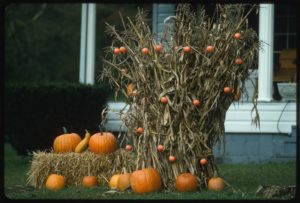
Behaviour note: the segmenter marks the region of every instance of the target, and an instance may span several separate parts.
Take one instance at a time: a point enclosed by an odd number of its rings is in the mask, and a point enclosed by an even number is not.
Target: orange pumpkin
[[[191,192],[196,191],[197,187],[197,180],[195,176],[193,174],[189,173],[183,173],[179,175],[178,175],[176,179],[176,185],[175,185],[177,190],[181,192]]]
[[[135,171],[131,174],[130,181],[131,187],[134,193],[142,194],[156,191],[160,189],[162,184],[160,175],[158,171],[154,168],[146,168],[144,169]]]
[[[110,189],[117,189],[118,181],[121,174],[116,174],[112,176],[109,182],[109,185]]]
[[[235,59],[235,64],[239,65],[243,64],[244,61],[240,58],[236,58],[238,59]]]
[[[56,137],[53,144],[53,148],[55,153],[60,153],[73,152],[81,140],[81,138],[78,134],[74,133],[65,133],[67,134],[63,134]]]
[[[65,177],[61,175],[55,174],[50,174],[47,179],[46,182],[46,188],[50,190],[57,191],[58,191],[64,188],[65,186]]]
[[[225,186],[224,179],[223,179],[220,177],[212,177],[214,178],[209,179],[208,184],[208,189],[210,190],[219,191],[223,190]]]
[[[185,53],[189,53],[191,51],[191,47],[189,46],[184,46],[183,49],[184,54]]]
[[[83,187],[89,188],[92,187],[97,186],[98,182],[98,180],[97,176],[84,176],[82,182]]]
[[[227,86],[226,87],[225,86],[223,90],[225,94],[230,94],[234,91],[233,90],[231,87]]]
[[[102,132],[100,133],[96,133],[93,135],[91,137],[89,141],[89,150],[92,152],[99,154],[106,154],[114,152],[117,148],[117,142],[115,137],[112,133],[108,132]]]
[[[117,189],[121,191],[123,191],[130,187],[130,178],[131,174],[129,173],[125,174],[123,174],[119,175],[119,177],[117,181]]]

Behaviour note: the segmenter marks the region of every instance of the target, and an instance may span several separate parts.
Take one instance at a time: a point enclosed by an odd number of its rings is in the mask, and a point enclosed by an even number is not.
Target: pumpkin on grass
[[[116,189],[122,191],[123,191],[130,187],[130,178],[131,174],[130,173],[126,173],[124,174],[116,174],[112,176],[109,182],[109,185],[110,189]]]
[[[117,189],[121,191],[123,191],[130,187],[130,178],[131,174],[129,173],[125,173],[127,174],[121,174],[118,179],[117,184]]]
[[[82,186],[88,188],[97,186],[98,182],[98,180],[97,176],[93,176],[89,175],[88,176],[84,176],[82,182]]]
[[[89,142],[89,150],[97,154],[106,154],[114,152],[117,148],[117,142],[115,137],[112,133],[108,132],[98,132],[100,133],[96,133],[91,136]]]
[[[118,181],[121,174],[117,174],[113,175],[110,179],[109,184],[110,189],[117,189]]]
[[[65,186],[65,177],[61,175],[55,174],[50,174],[47,179],[45,184],[47,189],[55,191],[58,191],[64,188]]]
[[[162,184],[160,175],[158,171],[154,168],[144,168],[146,169],[138,170],[134,171],[131,175],[130,180],[130,184],[133,191],[134,192],[140,194],[142,194],[156,191],[160,189]]]
[[[225,185],[224,179],[223,178],[214,176],[215,177],[210,178],[208,182],[208,188],[209,190],[220,191],[224,189]]]
[[[196,191],[197,187],[197,180],[195,176],[193,174],[189,173],[183,173],[179,175],[178,175],[176,179],[176,185],[175,185],[177,190],[181,192],[191,192]]]

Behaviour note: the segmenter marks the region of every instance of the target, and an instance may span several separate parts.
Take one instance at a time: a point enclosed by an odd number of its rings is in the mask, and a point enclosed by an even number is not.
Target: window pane
[[[279,51],[283,49],[286,49],[286,35],[283,35],[277,36],[275,34],[274,39],[274,51]]]
[[[297,24],[296,23],[296,17],[290,17],[289,20],[289,33],[296,33],[297,32],[296,29]]]
[[[296,48],[297,44],[296,43],[296,36],[289,36],[289,48]]]
[[[275,33],[285,33],[287,30],[287,18],[285,17],[277,17],[276,15],[274,25],[274,29]]]

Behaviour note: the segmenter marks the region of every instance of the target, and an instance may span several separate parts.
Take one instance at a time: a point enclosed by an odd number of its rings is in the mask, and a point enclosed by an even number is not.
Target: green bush
[[[98,125],[101,121],[101,112],[105,105],[108,93],[108,88],[97,85],[89,85],[65,83],[49,83],[45,84],[9,84],[5,85],[5,106],[4,110],[5,116],[4,123],[6,139],[17,151],[19,155],[24,155],[33,150],[43,150],[50,149],[56,136],[63,133],[62,126],[65,126],[69,132],[75,132],[79,134],[83,137],[84,133],[84,129],[88,129],[92,133],[98,131]]]

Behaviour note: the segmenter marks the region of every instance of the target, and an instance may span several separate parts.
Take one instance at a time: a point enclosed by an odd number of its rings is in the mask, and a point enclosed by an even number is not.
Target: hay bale
[[[48,176],[52,173],[57,173],[66,176],[66,186],[75,185],[81,185],[82,178],[88,174],[97,176],[100,183],[103,184],[109,180],[112,175],[116,173],[127,172],[132,172],[134,167],[133,160],[129,152],[123,149],[119,149],[113,153],[107,154],[97,154],[87,151],[80,153],[71,153],[57,154],[52,151],[49,153],[41,151],[33,152],[33,158],[31,163],[31,167],[27,174],[28,178],[27,184],[28,184],[36,188],[42,188],[46,181]]]

